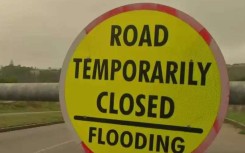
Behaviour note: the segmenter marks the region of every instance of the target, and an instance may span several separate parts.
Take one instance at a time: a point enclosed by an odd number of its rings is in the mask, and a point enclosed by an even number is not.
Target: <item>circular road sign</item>
[[[125,153],[159,152],[178,153],[203,152],[210,144],[219,131],[225,115],[228,102],[229,88],[225,62],[218,46],[205,28],[187,14],[170,7],[158,4],[146,3],[140,3],[123,6],[112,10],[99,17],[89,24],[78,36],[73,43],[65,59],[60,80],[60,96],[62,111],[67,123],[76,131],[85,153]]]

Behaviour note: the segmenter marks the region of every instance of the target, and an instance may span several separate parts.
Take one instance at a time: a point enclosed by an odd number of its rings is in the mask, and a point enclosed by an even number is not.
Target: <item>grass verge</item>
[[[0,101],[0,114],[3,113],[8,113],[31,112],[51,111],[60,111],[60,107],[59,102],[40,102],[32,101],[28,102],[24,101],[16,101],[12,102],[4,101]]]
[[[245,135],[245,130],[243,130],[238,133],[241,134]]]
[[[28,102],[22,101],[14,102],[4,101],[0,101],[0,129],[5,129],[24,126],[42,124],[42,125],[52,123],[63,122],[63,118],[61,112],[56,112],[59,111],[60,111],[60,107],[59,102],[38,102],[32,101]],[[39,112],[44,112],[42,113],[38,113]],[[18,113],[19,114],[14,114],[14,113]],[[53,111],[57,111],[55,112],[51,112]],[[37,113],[33,113],[33,112],[37,112]]]
[[[0,128],[4,129],[8,128],[17,127],[25,126],[29,125],[40,124],[55,123],[64,121],[63,120],[63,118],[61,112],[47,112],[49,113],[31,114],[26,114],[14,115],[0,116]]]
[[[244,125],[245,125],[245,112],[243,111],[239,111],[229,110],[227,116],[227,118],[231,119],[240,123]],[[239,132],[241,134],[245,134],[245,130],[243,130]]]
[[[63,118],[61,112],[48,112],[51,111],[60,111],[60,107],[59,102],[38,102],[32,101],[28,102],[24,101],[13,102],[5,101],[0,101],[0,129],[4,128],[29,125],[36,124],[42,124],[59,122],[63,122]],[[241,111],[229,110],[227,116],[228,118],[236,121],[241,123],[245,125],[245,112]],[[6,113],[23,113],[23,114],[7,115],[2,115]],[[45,113],[38,113],[24,114],[25,113],[26,112],[47,112]],[[244,134],[245,134],[244,130],[239,133]]]
[[[229,111],[227,115],[227,117],[238,122],[239,122],[243,124],[245,124],[245,112],[233,111]]]

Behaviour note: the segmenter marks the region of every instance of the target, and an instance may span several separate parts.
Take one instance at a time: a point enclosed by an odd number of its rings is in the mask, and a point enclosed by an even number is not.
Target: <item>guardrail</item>
[[[59,99],[59,84],[57,83],[1,83],[0,86],[0,100],[21,100],[40,101],[58,101]],[[235,82],[237,81],[233,81],[231,82],[230,83],[230,104],[244,104],[245,106],[245,81],[241,81]]]
[[[59,101],[59,84],[57,83],[1,83],[0,86],[0,100],[7,100],[18,101],[22,100],[29,101]]]
[[[234,81],[230,82],[230,104],[237,104],[237,105],[241,104],[245,105],[245,81]]]

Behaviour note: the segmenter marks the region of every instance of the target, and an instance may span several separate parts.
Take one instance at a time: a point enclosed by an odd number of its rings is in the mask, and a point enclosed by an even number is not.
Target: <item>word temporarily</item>
[[[131,133],[133,132],[127,131],[120,132],[114,129],[106,130],[99,128],[93,127],[89,127],[89,131],[88,142],[91,143],[95,143],[101,145],[106,145],[115,146],[119,145],[125,148],[142,149],[150,151],[158,152],[171,153],[169,152],[176,153],[183,153],[185,149],[185,144],[184,146],[185,141],[183,138],[179,137],[173,137],[161,135],[150,134],[146,134],[139,132]]]
[[[192,61],[188,62],[180,61],[182,62],[168,61],[160,61],[150,62],[146,60],[142,60],[138,61],[131,60],[121,61],[117,59],[108,60],[108,59],[75,58],[73,59],[74,65],[74,75],[75,79],[108,80],[115,80],[117,74],[121,76],[124,80],[129,82],[133,81],[151,83],[179,84],[195,85],[199,85],[206,86],[206,78],[211,66],[212,62],[194,62]],[[197,73],[196,78],[194,78],[194,73]]]

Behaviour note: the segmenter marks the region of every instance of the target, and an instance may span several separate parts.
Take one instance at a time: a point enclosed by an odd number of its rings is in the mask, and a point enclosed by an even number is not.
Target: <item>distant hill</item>
[[[239,64],[227,65],[228,73],[230,82],[231,81],[245,81],[245,63],[243,63]]]

